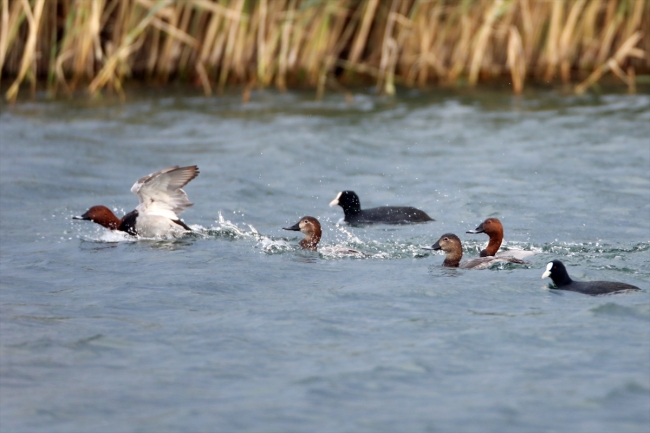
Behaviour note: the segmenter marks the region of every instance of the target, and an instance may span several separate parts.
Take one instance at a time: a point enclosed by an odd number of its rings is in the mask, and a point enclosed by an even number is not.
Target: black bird
[[[356,193],[352,191],[342,191],[337,196],[329,205],[332,206],[338,205],[342,207],[345,215],[344,219],[347,223],[354,224],[372,224],[376,223],[393,224],[403,224],[435,221],[423,211],[413,207],[399,206],[386,206],[373,208],[362,210],[360,206],[360,200]]]
[[[564,290],[573,291],[585,294],[593,295],[597,295],[629,290],[641,290],[637,287],[626,283],[603,281],[582,282],[572,280],[569,275],[563,263],[558,260],[553,260],[547,264],[546,271],[543,273],[542,278],[550,277],[558,290]]]

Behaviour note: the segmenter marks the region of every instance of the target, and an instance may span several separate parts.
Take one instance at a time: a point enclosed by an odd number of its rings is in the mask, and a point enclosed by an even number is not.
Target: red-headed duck
[[[498,252],[503,240],[504,234],[503,226],[499,219],[495,218],[489,218],[484,221],[474,230],[469,230],[465,233],[475,234],[482,233],[489,235],[489,241],[487,247],[480,252],[480,257],[501,256],[506,256],[515,257],[520,259],[534,254],[533,252],[520,250],[511,250]]]
[[[164,236],[171,232],[192,231],[189,227],[179,219],[178,214],[188,207],[193,205],[182,188],[198,175],[199,171],[197,166],[179,167],[175,166],[160,170],[140,179],[132,186],[131,191],[138,196],[140,202],[136,209],[125,215],[121,219],[114,215],[112,211],[104,206],[93,206],[81,216],[74,216],[73,219],[90,220],[109,229],[122,231],[134,235],[146,237],[153,237]]]
[[[457,267],[469,269],[484,269],[497,262],[508,262],[520,264],[526,263],[513,257],[480,257],[471,259],[461,262],[462,256],[462,245],[460,239],[454,234],[449,233],[441,236],[439,240],[430,248],[422,248],[429,250],[442,250],[447,254],[442,266],[449,267]]]
[[[338,193],[337,197],[329,204],[330,207],[338,205],[342,207],[345,215],[344,221],[350,224],[371,224],[375,223],[394,224],[403,224],[435,221],[423,211],[413,207],[395,206],[385,206],[362,210],[360,206],[360,201],[358,195],[352,191],[343,191]]]
[[[305,216],[297,223],[290,227],[283,228],[284,230],[297,231],[301,232],[306,236],[298,243],[302,248],[313,251],[317,251],[317,246],[322,236],[322,231],[320,223],[316,218],[309,216]],[[323,247],[321,252],[329,254],[337,254],[366,256],[366,254],[355,250],[340,246],[335,246],[333,247]]]
[[[594,295],[598,295],[631,290],[640,290],[640,288],[635,286],[624,283],[604,281],[581,282],[572,280],[569,275],[563,263],[557,259],[547,263],[546,270],[542,275],[542,279],[550,277],[558,290],[564,290],[573,291],[585,294]]]

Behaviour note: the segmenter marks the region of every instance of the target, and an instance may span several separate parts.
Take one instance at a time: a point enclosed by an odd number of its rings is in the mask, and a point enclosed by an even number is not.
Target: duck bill
[[[283,228],[284,230],[295,231],[300,231],[299,223],[297,223],[290,227],[287,227]]]
[[[80,216],[73,216],[72,219],[77,220],[90,220],[89,216],[88,215],[88,211]]]
[[[481,223],[476,229],[472,230],[465,231],[467,232],[465,233],[473,234],[484,233],[483,223]]]
[[[422,249],[427,250],[432,250],[437,251],[441,249],[441,248],[438,241],[431,247],[422,247]]]

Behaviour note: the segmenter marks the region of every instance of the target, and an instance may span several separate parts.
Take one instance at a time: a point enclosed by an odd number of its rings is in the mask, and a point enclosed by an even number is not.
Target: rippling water
[[[364,431],[519,432],[523,431],[646,432],[650,425],[650,100],[649,94],[572,97],[544,91],[517,98],[496,92],[467,93],[406,94],[391,100],[358,92],[350,104],[337,94],[315,103],[313,94],[260,92],[246,106],[236,97],[207,98],[177,95],[142,95],[127,102],[33,102],[1,107],[0,194],[0,427],[2,432],[227,431]],[[99,203],[127,213],[138,203],[129,190],[135,180],[164,166],[198,164],[202,173],[184,189],[195,204],[182,215],[197,233],[177,239],[132,239],[72,217]],[[497,265],[482,271],[443,269],[443,256],[420,249],[450,231],[463,239],[465,257],[476,257],[488,237],[464,234],[490,215],[503,220],[506,236],[503,247],[535,251],[527,266]],[[342,210],[327,205],[343,189],[356,190],[363,206],[412,205],[424,210],[437,221],[420,225],[350,227],[340,224]],[[550,290],[540,277],[548,260],[561,258],[575,279],[620,281],[640,286],[641,292],[596,297]],[[321,254],[297,249],[300,235],[281,230],[305,215],[317,217],[323,225],[323,246],[354,248],[367,256],[347,257],[325,248]]]

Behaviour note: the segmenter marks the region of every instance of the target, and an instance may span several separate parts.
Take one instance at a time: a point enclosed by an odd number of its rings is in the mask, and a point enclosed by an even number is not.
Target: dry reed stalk
[[[389,63],[387,79],[390,83],[390,86],[394,88],[395,79],[396,75],[405,75],[413,66],[413,59],[415,56],[410,56],[405,51],[405,46],[410,36],[414,30],[414,19],[413,10],[409,10],[409,2],[405,1],[401,3],[400,10],[394,14],[395,28],[396,36],[393,38],[394,42],[393,52]]]
[[[445,8],[442,2],[434,7],[434,11],[431,15],[431,19],[436,21],[436,26],[439,30],[434,41],[430,61],[434,68],[437,75],[437,80],[443,80],[449,73],[449,65],[445,61],[449,54],[450,48],[447,39],[452,37],[456,38],[457,26],[445,19]]]
[[[486,78],[510,74],[515,92],[521,92],[525,80],[532,75],[550,81],[559,69],[562,80],[568,82],[573,74],[591,74],[589,83],[610,71],[633,90],[636,68],[644,73],[650,69],[650,31],[635,40],[630,38],[650,23],[650,1],[644,0],[394,0],[255,0],[0,0],[0,72],[16,78],[5,97],[15,101],[17,86],[26,81],[34,88],[39,73],[47,76],[48,90],[53,95],[59,86],[68,93],[87,81],[92,94],[111,87],[121,92],[121,82],[132,74],[163,82],[175,78],[199,84],[206,94],[234,83],[244,83],[249,94],[253,86],[265,87],[272,84],[283,91],[291,83],[314,85],[320,97],[327,86],[342,90],[334,75],[336,67],[344,69],[343,79],[352,79],[356,74],[373,79],[382,93],[394,94],[396,82],[425,87],[431,83],[454,84],[465,76],[471,86]],[[615,46],[627,47],[626,56],[619,57]]]
[[[282,91],[286,90],[286,79],[289,49],[291,34],[295,13],[296,0],[289,0],[289,3],[287,7],[288,12],[285,17],[282,23],[280,35],[280,50],[278,58],[278,66],[276,78],[276,86]]]
[[[571,52],[573,46],[574,48],[573,40],[576,24],[585,2],[585,0],[577,0],[571,7],[570,12],[559,39],[558,58],[560,65],[560,71],[562,79],[565,83],[568,83],[570,78]]]
[[[384,32],[381,51],[380,64],[379,66],[380,74],[378,78],[377,85],[378,90],[382,91],[386,94],[391,95],[395,94],[394,77],[394,73],[389,71],[390,66],[394,68],[394,62],[397,55],[397,44],[395,40],[392,36],[395,23],[396,11],[399,0],[392,0],[391,6]]]
[[[598,55],[599,45],[599,41],[595,33],[598,28],[598,21],[600,9],[602,2],[601,0],[592,0],[590,4],[585,8],[582,17],[581,24],[582,37],[580,43],[583,47],[583,53],[578,61],[578,64],[581,69],[591,69],[596,62],[596,56]]]
[[[366,45],[370,29],[379,1],[380,0],[366,0],[363,9],[364,10],[362,22],[350,51],[349,61],[352,65],[358,63],[363,50]]]
[[[325,57],[321,64],[321,69],[319,74],[317,90],[317,100],[323,96],[326,84],[328,84],[333,88],[346,94],[348,93],[338,82],[329,75],[334,68],[334,64],[340,55],[341,51],[352,35],[355,19],[355,15],[348,19],[348,7],[346,7],[347,0],[344,0],[335,4],[331,11],[333,21],[325,47]]]
[[[533,21],[530,8],[529,0],[520,0],[519,8],[521,16],[521,25],[523,28],[523,39],[525,60],[527,64],[530,64],[532,59],[534,48],[534,34]]]
[[[266,39],[267,7],[267,0],[260,0],[258,11],[259,16],[258,19],[257,46],[257,77],[261,80],[267,75],[266,71],[268,70],[268,59],[266,51]]]
[[[281,47],[283,43],[287,44],[288,57],[283,65],[284,70],[290,67],[289,64],[291,57],[291,41],[286,34],[283,40],[283,26],[278,29],[277,24],[282,21],[281,15],[284,4],[278,4],[281,2],[271,2],[269,6],[267,17],[265,44],[265,52],[263,58],[264,70],[262,75],[257,78],[257,82],[261,87],[266,87],[273,81],[274,75],[278,73],[277,51],[282,49]]]
[[[420,54],[413,63],[406,77],[408,84],[412,86],[414,81],[414,77],[417,72],[419,86],[424,87],[428,81],[429,67],[435,68],[436,59],[432,52],[432,46],[435,34],[439,23],[437,17],[440,12],[440,7],[434,7],[431,17],[431,27],[427,26],[426,15],[426,9],[428,5],[423,5],[416,3],[414,6],[414,13],[419,12],[416,18],[416,23],[414,35],[415,43],[419,43],[419,50]]]
[[[483,24],[478,33],[474,49],[472,55],[472,59],[470,65],[468,83],[472,86],[476,85],[483,58],[486,52],[487,43],[492,31],[492,27],[497,16],[503,4],[503,0],[495,0],[491,8],[486,12]]]
[[[172,70],[173,52],[176,44],[173,38],[169,38],[166,34],[163,39],[164,41],[161,49],[157,56],[157,59],[155,69],[159,78],[162,82],[166,82]],[[169,12],[168,18],[169,24],[167,25],[154,14],[151,18],[151,24],[163,32],[163,34],[170,28],[175,28],[178,26],[180,17],[179,16],[183,8],[182,4],[178,4],[165,9]]]
[[[2,73],[9,45],[10,45],[10,34],[16,34],[19,24],[19,20],[15,17],[19,12],[20,3],[14,2],[11,15],[9,11],[9,4],[8,0],[2,0],[2,4],[1,21],[2,25],[0,29],[0,78],[2,77]],[[13,28],[10,33],[10,22],[13,24]],[[10,20],[10,16],[13,18]]]
[[[617,29],[620,24],[620,16],[616,10],[616,6],[617,0],[609,0],[607,4],[603,36],[599,42],[599,49],[596,61],[599,64],[605,62],[613,44]]]
[[[239,83],[245,82],[248,71],[247,65],[252,61],[253,57],[252,55],[253,51],[246,48],[254,44],[255,36],[254,38],[255,31],[249,31],[249,26],[254,24],[250,22],[249,15],[244,13],[243,18],[240,22],[237,29],[237,41],[233,55],[233,71],[236,78],[232,81]]]
[[[88,89],[91,94],[95,94],[103,87],[109,83],[111,83],[119,89],[121,88],[120,77],[117,71],[121,63],[124,63],[130,54],[138,48],[138,45],[142,43],[141,35],[154,18],[157,12],[167,4],[164,2],[160,2],[147,11],[145,16],[140,20],[136,26],[123,36],[120,44],[113,54],[107,59],[103,67],[89,85]]]
[[[526,66],[521,37],[516,27],[511,25],[510,30],[510,35],[508,43],[508,54],[507,63],[510,69],[514,93],[517,94],[522,94],[525,78],[526,70]]]
[[[216,77],[222,54],[225,45],[226,29],[228,22],[229,14],[221,14],[213,13],[208,34],[211,35],[211,31],[214,27],[214,37],[206,40],[205,43],[205,48],[204,52],[208,55],[202,60],[208,64],[209,64]]]
[[[641,33],[637,31],[624,42],[613,56],[606,62],[601,65],[583,82],[576,86],[575,91],[576,94],[582,94],[591,86],[601,78],[603,74],[611,70],[619,77],[625,77],[625,75],[620,68],[620,65],[626,57],[630,56],[643,58],[646,53],[634,47],[641,38]],[[630,83],[627,82],[627,78],[622,78],[624,82],[630,86]]]
[[[647,3],[647,0],[630,0],[633,4],[633,10],[630,18],[626,19],[627,23],[624,33],[622,34],[622,38],[626,39],[638,29],[641,28],[641,24],[643,17],[644,3]]]
[[[244,0],[235,0],[235,4],[232,10],[236,12],[236,17],[229,18],[228,34],[221,70],[219,77],[218,86],[219,92],[222,93],[225,87],[233,57],[233,53],[235,49],[235,37],[238,25],[242,17],[242,9],[244,5]]]
[[[470,51],[472,32],[472,19],[465,10],[461,14],[461,22],[460,37],[458,38],[458,42],[454,48],[448,75],[446,76],[447,84],[451,84],[455,83],[458,77],[465,68],[466,62]]]
[[[36,0],[32,11],[27,0],[22,0],[23,9],[29,25],[29,32],[24,52],[21,66],[18,75],[6,93],[6,99],[11,102],[14,102],[17,96],[19,86],[27,73],[30,66],[34,64],[34,59],[39,25],[44,5],[44,0]],[[36,71],[32,71],[32,82],[35,83],[36,77]]]
[[[555,0],[552,4],[552,12],[549,33],[546,47],[547,47],[546,61],[547,67],[546,72],[544,76],[544,80],[549,81],[554,77],[558,63],[559,58],[558,51],[558,44],[560,36],[560,31],[564,7],[564,0]]]

